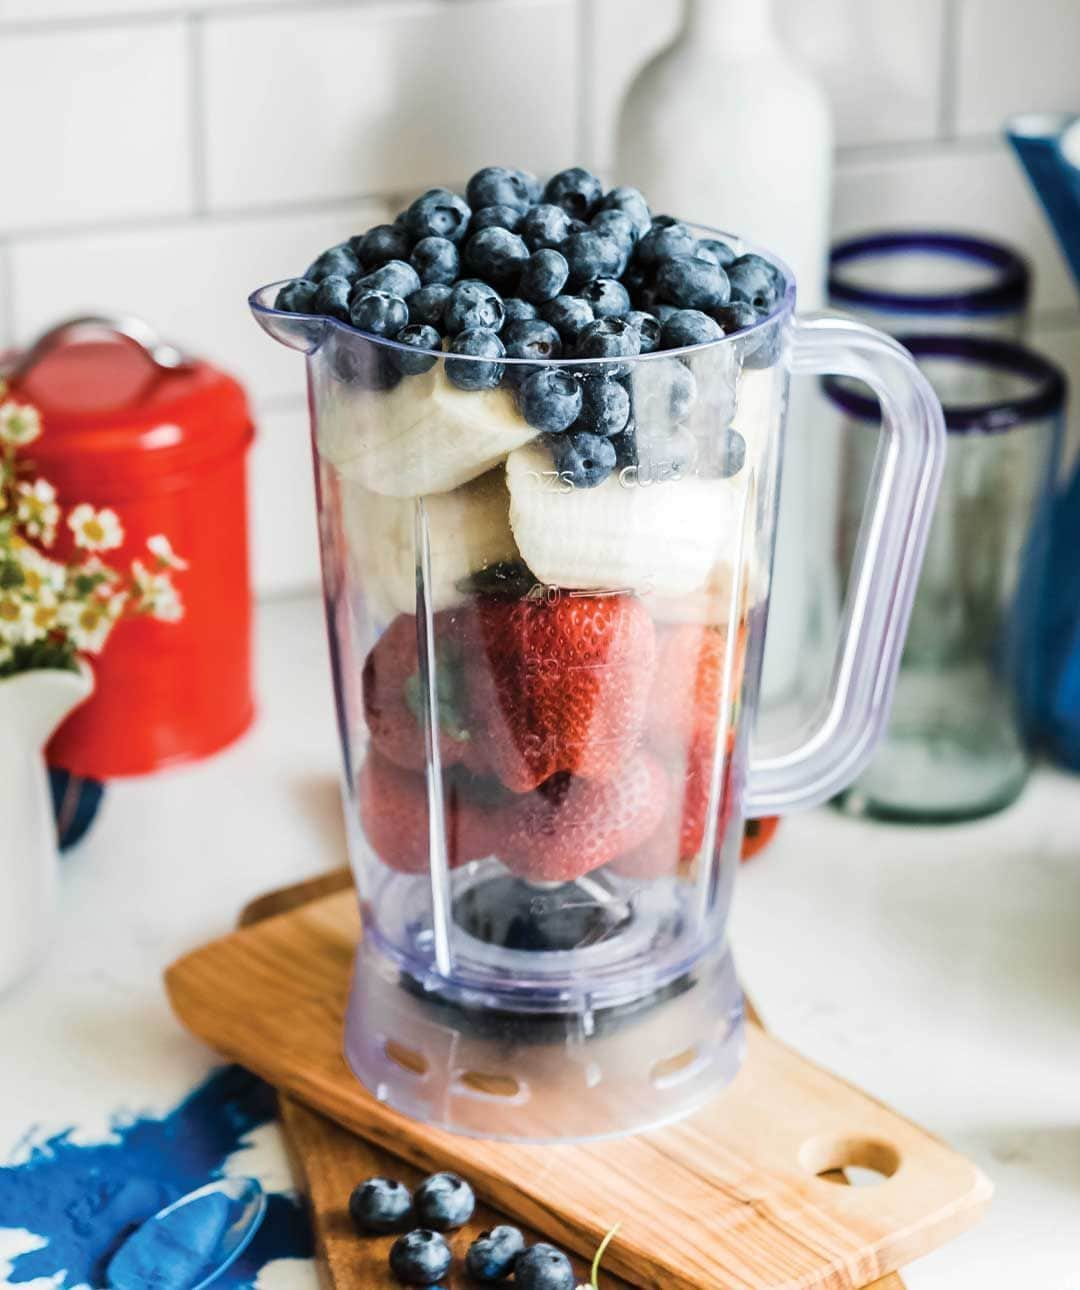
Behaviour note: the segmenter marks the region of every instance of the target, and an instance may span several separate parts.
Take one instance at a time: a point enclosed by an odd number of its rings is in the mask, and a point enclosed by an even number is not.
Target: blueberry
[[[697,245],[697,252],[700,256],[704,251],[712,257],[713,261],[724,268],[735,260],[737,254],[728,244],[718,239],[701,239]]]
[[[739,474],[745,465],[746,453],[746,442],[742,435],[730,427],[715,439],[705,445],[699,468],[701,473],[707,476],[718,478],[730,478]]]
[[[356,280],[355,289],[387,291],[404,299],[420,288],[422,284],[419,276],[411,264],[398,260],[387,262],[373,271]]]
[[[664,303],[656,303],[650,310],[656,316],[662,327],[675,313],[679,312],[676,306]]]
[[[562,343],[558,331],[551,325],[538,319],[506,323],[501,334],[508,357],[535,360],[548,360],[562,357]]]
[[[468,1249],[465,1261],[465,1269],[468,1276],[479,1282],[495,1282],[503,1280],[510,1276],[517,1258],[525,1249],[524,1237],[517,1228],[507,1225],[500,1225],[481,1233]]]
[[[540,313],[541,318],[555,326],[567,346],[573,346],[585,326],[594,321],[594,316],[591,305],[586,301],[578,297],[561,295],[541,306]]]
[[[488,206],[505,205],[524,211],[531,203],[529,182],[523,172],[498,166],[490,166],[477,171],[468,182],[466,192],[467,203],[475,210]]]
[[[303,275],[305,279],[318,283],[330,276],[342,276],[352,279],[360,273],[360,264],[354,251],[348,243],[342,243],[321,253]]]
[[[634,375],[633,385],[635,421],[640,429],[647,434],[668,429],[686,416],[697,396],[697,383],[694,375],[685,364],[677,360],[666,360],[639,365]]]
[[[274,302],[275,309],[287,312],[305,314],[316,312],[313,305],[314,298],[318,289],[318,284],[308,279],[294,279],[279,289]]]
[[[652,221],[648,205],[643,195],[638,189],[628,186],[618,186],[605,195],[601,203],[601,210],[616,210],[622,212],[633,222],[636,231],[635,240],[649,231]]]
[[[589,226],[593,231],[614,238],[628,248],[632,248],[639,235],[635,224],[627,214],[618,210],[601,210],[591,220]]]
[[[662,260],[681,255],[693,255],[697,243],[692,231],[683,223],[676,221],[668,225],[660,225],[654,220],[653,225],[638,243],[636,253],[641,262],[647,266],[655,266]]]
[[[539,304],[551,300],[560,295],[569,278],[569,267],[566,258],[557,250],[550,248],[540,248],[532,253],[522,272],[519,286],[522,296]]]
[[[570,215],[576,218],[586,220],[594,213],[602,198],[602,187],[598,179],[584,168],[574,167],[558,173],[549,180],[544,191],[544,201],[560,206]]]
[[[373,335],[394,338],[410,320],[408,306],[403,298],[385,290],[364,290],[353,294],[349,308],[349,318],[353,325],[360,330]]]
[[[590,230],[570,235],[562,249],[569,265],[571,286],[578,287],[598,277],[620,277],[628,262],[627,249],[615,238]]]
[[[575,429],[606,437],[618,435],[626,428],[630,414],[630,397],[624,385],[614,378],[603,376],[585,378],[582,387],[582,405]]]
[[[641,311],[633,311],[625,315],[625,319],[638,333],[640,340],[640,350],[642,354],[651,353],[659,348],[661,333],[661,322],[653,313]]]
[[[537,430],[559,435],[576,421],[582,406],[582,390],[580,382],[573,376],[558,368],[544,368],[529,375],[521,384],[518,396],[522,415],[528,424]]]
[[[610,475],[616,464],[616,451],[610,439],[585,432],[574,432],[551,439],[551,448],[555,468],[563,478],[578,488],[590,488],[599,485]],[[520,1259],[515,1272],[519,1284],[523,1284],[520,1278]],[[529,1282],[538,1285],[547,1283]]]
[[[469,1220],[475,1210],[475,1196],[470,1185],[456,1174],[449,1172],[440,1172],[426,1178],[417,1188],[414,1195],[414,1208],[420,1222],[438,1231],[444,1231],[461,1227]]]
[[[529,259],[529,250],[521,237],[502,227],[492,226],[470,236],[465,246],[465,262],[470,270],[496,286],[504,286],[516,284],[523,268]]]
[[[725,271],[719,266],[693,256],[677,256],[659,261],[656,274],[656,287],[659,298],[682,309],[710,310],[727,303],[730,296],[730,287]]]
[[[706,314],[696,309],[679,309],[662,321],[661,348],[671,349],[708,343],[722,338],[723,333],[718,323]]]
[[[570,218],[562,207],[550,204],[539,204],[526,211],[519,231],[532,251],[545,247],[560,250],[573,231]]]
[[[457,279],[460,269],[460,258],[456,245],[448,239],[437,237],[426,237],[417,242],[412,251],[410,258],[412,266],[418,275],[422,285],[452,285]]]
[[[469,359],[446,359],[446,375],[458,388],[471,391],[494,388],[500,384],[504,374],[504,364],[498,361],[481,361],[477,360],[500,360],[505,354],[505,348],[495,331],[481,327],[472,327],[457,333],[451,345],[451,352],[456,355],[468,355]],[[436,1226],[430,1213],[423,1212],[418,1208],[418,1214],[422,1220]],[[450,1178],[454,1175],[435,1175],[434,1178]]]
[[[525,187],[529,205],[535,205],[541,202],[544,185],[533,172],[518,168],[514,173],[518,175]]]
[[[494,204],[474,210],[470,224],[470,233],[474,234],[488,227],[501,227],[513,232],[518,232],[521,226],[524,212],[517,207],[503,204]]]
[[[445,1276],[452,1262],[452,1254],[447,1242],[438,1232],[421,1228],[400,1236],[394,1243],[390,1251],[389,1262],[391,1272],[402,1284],[418,1286],[433,1286]]]
[[[399,1181],[382,1177],[373,1177],[357,1185],[349,1197],[348,1208],[354,1226],[359,1233],[387,1233],[400,1230],[411,1214],[412,1198],[408,1188]]]
[[[450,336],[468,328],[486,328],[498,332],[506,318],[501,298],[497,292],[485,282],[473,279],[466,279],[457,283],[452,289],[444,313],[443,321],[445,330]]]
[[[442,328],[444,314],[452,292],[451,287],[444,284],[432,284],[412,293],[407,299],[411,321],[418,324],[424,324],[437,328]]]
[[[331,317],[346,322],[350,321],[349,306],[349,299],[352,289],[352,281],[347,277],[335,274],[323,278],[316,291],[312,301],[312,309],[314,313]]]
[[[393,338],[400,344],[405,345],[420,351],[439,351],[441,346],[441,336],[432,326],[410,322]],[[417,375],[430,371],[437,361],[435,354],[423,352],[413,353],[403,350],[395,350],[390,353],[391,360],[404,375]]]
[[[637,260],[632,259],[623,274],[621,279],[631,296],[632,301],[638,301],[642,295],[651,285],[652,276],[651,270]]]
[[[374,227],[363,234],[350,238],[350,244],[360,263],[366,271],[370,271],[391,260],[404,260],[408,258],[413,239],[402,224],[383,224]]]
[[[510,297],[503,301],[506,323],[526,321],[538,318],[538,310],[536,305],[519,297]]]
[[[402,381],[402,375],[397,365],[390,361],[386,346],[341,333],[339,337],[332,337],[329,362],[332,374],[339,381],[371,390],[385,391],[393,388]]]
[[[763,314],[770,312],[780,298],[783,284],[781,276],[775,267],[762,257],[755,254],[747,254],[734,259],[727,268],[730,284],[732,300],[747,303]]]
[[[445,237],[456,243],[465,238],[471,213],[469,206],[457,195],[444,188],[432,188],[415,200],[408,208],[405,227],[416,241],[429,236]]]
[[[579,334],[576,348],[577,356],[585,358],[607,358],[632,357],[640,353],[640,338],[638,332],[622,318],[601,318],[586,325]]]
[[[597,319],[622,316],[630,312],[630,301],[629,294],[621,282],[612,278],[597,278],[585,285],[581,291],[581,297],[589,302]]]
[[[726,334],[752,326],[759,320],[759,315],[753,306],[741,300],[734,300],[729,303],[711,311],[712,316],[718,323]]]

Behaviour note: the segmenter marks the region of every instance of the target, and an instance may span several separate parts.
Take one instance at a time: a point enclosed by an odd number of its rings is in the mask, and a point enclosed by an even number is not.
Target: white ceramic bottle
[[[640,187],[655,210],[740,233],[783,257],[795,272],[800,312],[818,308],[823,304],[831,195],[833,134],[830,109],[822,89],[788,54],[775,27],[772,0],[685,0],[684,23],[674,42],[643,67],[626,94],[617,128],[615,181]],[[805,682],[803,673],[815,612],[831,598],[826,585],[832,510],[825,499],[835,490],[835,445],[812,442],[810,396],[800,394],[785,448],[784,477],[764,682],[768,699],[795,697]]]

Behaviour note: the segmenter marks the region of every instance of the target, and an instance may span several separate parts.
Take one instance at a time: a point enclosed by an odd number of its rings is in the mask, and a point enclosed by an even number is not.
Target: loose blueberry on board
[[[521,384],[518,395],[521,414],[529,425],[538,430],[553,434],[561,434],[577,420],[582,406],[582,386],[575,377],[559,369],[545,368],[530,374]]]
[[[472,210],[499,205],[505,205],[524,211],[531,205],[529,178],[524,172],[499,166],[483,167],[471,177],[466,188],[466,198]]]
[[[520,208],[504,204],[495,204],[474,209],[470,224],[470,235],[490,227],[501,227],[513,232],[519,232],[524,213]]]
[[[349,300],[352,289],[351,279],[342,275],[333,274],[322,279],[313,298],[312,306],[314,313],[334,318],[347,323],[350,319]]]
[[[616,464],[616,451],[611,440],[597,435],[584,432],[573,432],[555,437],[551,441],[552,456],[556,470],[576,488],[591,488],[600,484],[610,475]]]
[[[562,249],[569,265],[571,286],[579,287],[596,278],[606,277],[619,278],[626,267],[628,260],[628,249],[614,237],[591,230],[570,235]]]
[[[753,306],[742,300],[733,300],[726,305],[711,311],[712,316],[727,334],[752,326],[759,320],[759,315]]]
[[[616,239],[630,251],[640,235],[634,221],[623,211],[611,209],[599,210],[591,220],[589,226],[591,230]]]
[[[730,285],[725,271],[720,266],[694,256],[676,256],[659,261],[656,273],[656,287],[659,299],[682,309],[710,310],[726,304],[730,296]]]
[[[308,268],[303,276],[308,280],[319,283],[329,276],[342,276],[352,279],[360,273],[360,264],[355,253],[349,243],[343,243],[323,251]]]
[[[718,239],[701,239],[698,243],[698,253],[707,252],[718,265],[725,268],[736,259],[736,252],[726,243]]]
[[[567,295],[562,295],[540,306],[540,316],[558,330],[566,346],[570,347],[574,346],[583,329],[594,320],[593,310],[590,304],[581,298]]]
[[[452,336],[465,329],[479,327],[497,331],[501,329],[505,319],[505,313],[500,295],[485,282],[474,279],[466,279],[459,282],[453,287],[443,315],[444,330]]]
[[[445,1276],[451,1265],[452,1253],[446,1241],[437,1231],[420,1228],[399,1237],[392,1246],[389,1257],[390,1269],[394,1276],[405,1285],[430,1287],[435,1285]]]
[[[274,308],[282,311],[301,314],[308,314],[316,312],[314,308],[314,299],[318,289],[318,284],[308,279],[294,279],[280,288],[275,298]]]
[[[364,270],[368,272],[391,260],[407,260],[413,241],[404,225],[395,223],[375,226],[364,234],[350,239],[350,244]]]
[[[581,297],[590,303],[596,319],[620,317],[630,312],[630,300],[628,292],[621,282],[612,278],[597,278],[585,285],[581,291]]]
[[[637,244],[636,255],[646,267],[656,266],[660,261],[681,255],[693,255],[697,244],[695,236],[688,226],[678,221],[665,225],[654,219],[653,225]]]
[[[441,344],[440,333],[433,327],[425,324],[411,323],[401,330],[394,338],[399,344],[406,345],[421,351],[439,351]],[[390,352],[391,359],[404,375],[419,375],[431,370],[437,361],[436,354],[428,352],[413,353],[395,350]]]
[[[529,250],[521,237],[502,227],[493,226],[471,235],[465,245],[465,263],[470,270],[494,285],[504,287],[516,284],[523,268],[529,260]]]
[[[662,326],[661,344],[664,349],[679,348],[708,343],[722,338],[723,334],[719,324],[705,313],[694,309],[679,309],[664,320]]]
[[[531,320],[538,318],[539,313],[536,305],[519,297],[510,297],[503,301],[505,317],[505,325],[512,323]]]
[[[606,194],[601,201],[601,210],[616,210],[626,215],[634,224],[636,231],[636,237],[641,237],[648,231],[653,221],[647,202],[640,190],[630,186],[618,186]]]
[[[473,359],[484,359],[493,360],[485,362],[448,358],[445,365],[447,378],[460,389],[472,391],[494,388],[500,384],[504,374],[504,365],[498,360],[505,356],[505,349],[501,340],[494,330],[481,327],[464,329],[455,336],[451,345],[451,352],[456,355],[466,355]]]
[[[625,387],[617,380],[607,376],[585,378],[582,384],[582,407],[574,429],[606,437],[618,435],[626,428],[630,414],[630,397]]]
[[[486,1283],[497,1282],[508,1278],[514,1269],[514,1265],[518,1257],[525,1250],[525,1240],[520,1230],[509,1225],[499,1225],[482,1233],[469,1247],[465,1260],[465,1269],[468,1276],[477,1281]]]
[[[501,333],[507,356],[512,358],[536,360],[558,359],[562,354],[562,342],[558,331],[550,324],[538,319],[506,322]]]
[[[375,270],[355,280],[354,287],[358,295],[364,290],[373,290],[386,291],[405,299],[420,288],[422,284],[419,276],[411,264],[399,259],[387,262]]]
[[[644,354],[655,352],[659,347],[661,335],[661,324],[658,318],[652,313],[641,311],[633,311],[625,315],[625,321],[631,325],[638,333],[640,340],[640,353]]]
[[[544,201],[561,207],[572,217],[587,221],[598,207],[603,195],[602,187],[598,179],[582,167],[571,167],[551,177],[544,190]]]
[[[368,290],[353,294],[349,307],[349,319],[354,327],[371,335],[393,338],[405,327],[409,320],[408,306],[403,298],[385,290]]]
[[[421,1223],[438,1231],[445,1231],[461,1227],[469,1220],[475,1209],[475,1195],[470,1185],[456,1174],[449,1172],[440,1172],[426,1178],[417,1188],[414,1194],[414,1208]]]
[[[357,1185],[349,1197],[348,1206],[350,1217],[358,1233],[365,1234],[384,1234],[400,1230],[412,1214],[412,1198],[408,1188],[399,1181],[382,1177],[373,1177]]]
[[[574,1290],[576,1282],[572,1265],[566,1255],[548,1243],[537,1243],[523,1252],[516,1261],[514,1271],[514,1282],[518,1290]]]
[[[519,231],[532,251],[543,248],[561,249],[573,231],[570,218],[562,207],[552,204],[542,203],[531,208],[525,213]]]
[[[569,278],[569,268],[566,258],[558,251],[551,248],[540,248],[533,252],[523,269],[518,288],[525,299],[540,304],[556,298],[563,290]]]
[[[470,208],[462,198],[444,188],[433,188],[424,193],[408,207],[405,225],[407,231],[416,241],[429,236],[445,237],[456,243],[461,241],[467,233],[471,212]]]
[[[456,245],[448,239],[437,237],[429,237],[419,240],[411,251],[410,260],[412,266],[418,275],[422,285],[431,285],[436,284],[451,285],[456,281],[460,271],[460,256]]]
[[[444,315],[452,290],[450,286],[443,284],[433,284],[413,293],[407,298],[411,322],[428,325],[438,329],[442,327]]]
[[[747,303],[762,314],[770,312],[779,299],[782,288],[782,279],[778,270],[761,256],[748,253],[733,260],[727,269],[731,291],[731,299]]]
[[[615,358],[636,356],[640,351],[640,335],[625,319],[608,317],[597,319],[584,327],[578,336],[576,350],[578,356],[584,358]]]

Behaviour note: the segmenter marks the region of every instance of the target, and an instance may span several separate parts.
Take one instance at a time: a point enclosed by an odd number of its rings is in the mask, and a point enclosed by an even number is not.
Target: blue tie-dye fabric
[[[226,1159],[245,1145],[252,1131],[275,1117],[274,1090],[240,1067],[226,1067],[214,1073],[174,1110],[162,1118],[140,1117],[115,1121],[111,1140],[83,1145],[72,1141],[70,1129],[33,1146],[26,1160],[0,1169],[0,1228],[27,1229],[47,1244],[15,1257],[8,1283],[14,1285],[63,1274],[58,1284],[66,1290],[80,1285],[104,1286],[104,1270],[111,1255],[130,1232],[165,1205],[222,1174]],[[313,1246],[309,1220],[300,1203],[288,1194],[270,1194],[265,1221],[240,1259],[216,1284],[231,1290],[253,1287],[260,1268],[277,1258],[310,1258]]]

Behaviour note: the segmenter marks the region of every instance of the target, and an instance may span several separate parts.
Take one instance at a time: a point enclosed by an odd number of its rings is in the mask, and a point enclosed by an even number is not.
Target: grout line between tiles
[[[202,15],[191,14],[187,20],[188,89],[189,97],[188,113],[190,161],[193,204],[193,213],[197,216],[205,215],[207,207],[207,150],[208,140],[206,128],[204,52],[203,37],[204,33]]]
[[[960,0],[943,0],[941,60],[939,70],[938,138],[946,141],[955,139],[957,135],[957,106],[959,71],[959,56]]]

